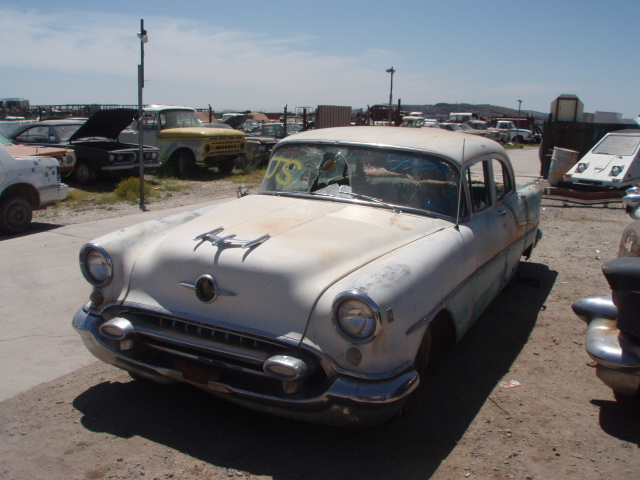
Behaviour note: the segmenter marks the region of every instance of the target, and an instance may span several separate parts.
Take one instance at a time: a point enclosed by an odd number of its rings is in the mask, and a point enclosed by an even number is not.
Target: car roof
[[[301,142],[369,144],[380,146],[414,149],[436,154],[447,157],[456,163],[460,163],[464,151],[464,161],[474,158],[480,155],[495,152],[508,157],[503,147],[494,141],[478,135],[466,134],[439,129],[413,129],[383,126],[356,126],[352,127],[343,127],[319,129],[294,134],[282,140],[279,145]]]
[[[75,119],[71,120],[61,119],[57,119],[53,120],[45,120],[34,122],[27,124],[20,125],[26,127],[31,127],[35,125],[41,125],[46,126],[53,125],[51,126],[58,125],[74,125],[81,124],[85,123],[85,120],[79,120]]]
[[[10,134],[9,138],[13,139],[23,133],[27,130],[39,126],[49,126],[72,125],[82,125],[85,121],[73,120],[67,120],[59,119],[57,120],[48,120],[29,123],[22,124],[17,126]]]
[[[146,112],[156,112],[164,110],[178,110],[195,111],[192,107],[178,106],[165,105],[155,104],[152,105],[147,105],[142,109]]]
[[[640,129],[621,129],[623,130],[619,130],[608,132],[607,135],[615,134],[620,135],[632,135],[636,136],[640,135]]]

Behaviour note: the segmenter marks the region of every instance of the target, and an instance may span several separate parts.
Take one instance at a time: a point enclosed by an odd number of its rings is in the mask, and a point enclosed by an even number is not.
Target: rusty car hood
[[[56,157],[66,155],[69,150],[63,147],[48,147],[28,145],[5,145],[5,147],[14,157],[37,156],[45,156]]]
[[[335,282],[364,265],[400,247],[453,225],[450,221],[409,214],[401,214],[382,208],[316,199],[253,195],[230,202],[170,230],[144,248],[133,268],[126,304],[232,328],[236,327],[271,337],[298,341],[302,338],[311,312],[319,296]],[[202,302],[192,287],[203,274],[214,278],[218,289],[225,292],[210,303]],[[235,235],[234,240],[254,240],[269,235],[267,240],[251,248],[215,245],[214,239],[205,239],[201,236],[219,227],[223,228],[216,237]]]

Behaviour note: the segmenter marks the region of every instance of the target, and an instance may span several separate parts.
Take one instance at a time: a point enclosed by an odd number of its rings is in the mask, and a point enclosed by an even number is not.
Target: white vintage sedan
[[[282,140],[274,149],[259,193],[225,203],[127,228],[99,238],[81,247],[80,268],[93,289],[89,302],[77,312],[72,322],[88,349],[99,359],[131,372],[132,376],[163,382],[184,381],[249,408],[293,418],[336,425],[363,426],[379,423],[397,414],[417,386],[434,346],[454,345],[514,275],[522,255],[529,256],[541,234],[538,230],[541,187],[533,184],[517,189],[508,155],[500,145],[485,138],[432,129],[381,127],[344,127],[303,132]]]

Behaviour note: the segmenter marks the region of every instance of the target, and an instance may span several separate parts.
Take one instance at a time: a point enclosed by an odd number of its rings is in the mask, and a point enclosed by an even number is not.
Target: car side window
[[[145,130],[157,130],[158,128],[158,121],[157,114],[151,114],[145,113],[143,117],[143,121]]]
[[[510,176],[507,168],[502,161],[496,159],[492,159],[492,167],[495,191],[496,197],[496,201],[500,201],[513,189],[513,185],[511,183],[511,176]]]
[[[55,142],[55,138],[52,140],[50,140],[50,128],[47,126],[39,126],[28,129],[20,135],[14,139],[18,142],[32,142],[49,143],[53,141]]]
[[[478,162],[466,168],[466,176],[470,194],[473,213],[483,210],[491,205],[491,195],[489,169],[489,163],[487,160]]]

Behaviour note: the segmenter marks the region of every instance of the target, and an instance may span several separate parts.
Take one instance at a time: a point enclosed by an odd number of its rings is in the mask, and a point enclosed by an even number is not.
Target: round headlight
[[[114,162],[116,157],[115,156],[114,154],[110,154],[109,157],[109,162],[112,163]]]
[[[611,175],[614,176],[618,176],[622,171],[622,167],[620,166],[613,166],[611,170]]]
[[[578,173],[582,173],[587,169],[588,165],[587,163],[579,163],[577,167],[577,169]]]
[[[334,302],[334,310],[333,312],[334,320],[342,332],[349,337],[352,341],[363,342],[372,338],[375,334],[380,323],[380,316],[378,308],[373,301],[361,293],[355,291],[351,291],[339,295]]]
[[[102,248],[91,244],[84,245],[80,252],[80,267],[84,277],[87,281],[95,286],[103,286],[109,283],[112,277],[113,269],[111,258]]]

